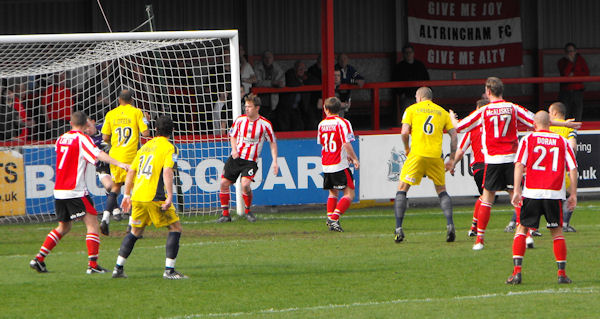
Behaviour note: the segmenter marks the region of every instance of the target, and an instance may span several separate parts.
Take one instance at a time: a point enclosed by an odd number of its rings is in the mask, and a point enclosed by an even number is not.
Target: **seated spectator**
[[[285,82],[284,73],[279,65],[275,63],[273,53],[269,51],[265,51],[262,56],[262,60],[255,65],[255,72],[257,79],[256,87],[271,87],[280,88],[285,86]],[[279,101],[279,94],[261,94],[259,97],[263,104],[260,109],[261,115],[271,119],[271,112],[275,110]]]
[[[277,110],[277,129],[281,131],[295,131],[304,129],[304,124],[306,121],[313,122],[312,116],[308,112],[309,92],[295,92],[293,93],[287,93],[283,94]],[[306,67],[304,63],[300,61],[296,61],[293,68],[290,68],[285,74],[286,87],[296,87],[303,86],[307,78]]]
[[[424,64],[420,61],[415,59],[414,48],[409,44],[404,46],[402,50],[403,56],[403,60],[396,64],[392,76],[392,81],[426,81],[430,79],[428,72]],[[397,123],[400,124],[404,110],[409,106],[416,103],[415,98],[416,91],[419,87],[412,87],[408,88],[399,88],[395,90],[396,115]]]
[[[48,124],[47,129],[50,130],[50,138],[56,138],[71,129],[69,123],[71,115],[73,103],[72,93],[69,88],[66,87],[65,76],[65,72],[62,72],[54,76],[53,82],[49,84],[44,91],[41,102],[46,108]]]
[[[364,86],[365,82],[364,78],[352,65],[348,64],[349,60],[348,56],[342,52],[338,57],[338,62],[335,66],[335,70],[340,70],[341,74],[341,84],[354,84],[360,87]]]
[[[340,90],[339,87],[341,83],[341,70],[334,70],[335,95],[341,102],[341,109],[339,113],[339,117],[344,117],[345,113],[347,113],[351,105],[350,90]],[[319,99],[317,103],[317,108],[322,111],[323,104],[322,99]]]
[[[584,84],[581,82],[568,82],[560,83],[559,100],[567,106],[568,113],[567,118],[575,118],[576,121],[581,121],[583,113],[583,98]],[[581,55],[577,53],[577,49],[574,43],[567,43],[564,48],[565,52],[565,56],[558,61],[557,65],[561,76],[565,76],[569,77],[574,76],[589,76],[590,72],[587,64],[585,60]]]
[[[257,78],[255,73],[251,65],[247,60],[247,56],[243,46],[240,46],[239,54],[240,64],[240,71],[241,83],[244,89],[242,96],[249,93],[252,86],[257,82]]]
[[[24,112],[21,112],[22,109],[21,104],[15,96],[14,92],[8,89],[4,89],[0,97],[0,140],[5,141],[22,141],[24,142],[27,135],[27,131],[25,127],[25,123],[22,117]]]

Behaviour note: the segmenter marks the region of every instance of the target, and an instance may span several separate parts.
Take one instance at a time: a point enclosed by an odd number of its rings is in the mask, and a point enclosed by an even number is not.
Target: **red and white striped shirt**
[[[467,132],[480,125],[482,126],[482,144],[486,164],[490,164],[513,163],[518,145],[517,126],[517,120],[530,127],[533,127],[533,122],[534,114],[521,106],[503,100],[499,100],[488,104],[478,109],[459,122],[457,129],[458,132]]]
[[[470,167],[477,163],[481,163],[481,164],[485,163],[484,155],[482,151],[482,130],[481,126],[480,126],[464,134],[459,144],[459,148],[464,152],[471,146],[473,156],[470,161]]]
[[[577,168],[577,165],[573,151],[565,138],[555,133],[548,131],[536,131],[522,138],[519,144],[516,161],[522,163],[526,168],[526,173],[525,184],[522,195],[527,198],[538,199],[565,199],[565,169],[570,170]]]
[[[253,122],[245,115],[240,115],[235,121],[228,135],[237,139],[236,149],[239,154],[240,158],[256,162],[261,152],[264,139],[272,143],[276,140],[271,123],[265,118],[261,116]]]
[[[57,199],[62,199],[79,198],[87,195],[87,189],[84,178],[88,162],[94,165],[97,157],[101,151],[93,142],[91,138],[79,131],[71,130],[58,138],[55,145],[56,157],[56,178],[54,190],[54,197]]]
[[[330,116],[319,122],[318,129],[317,143],[323,146],[321,152],[323,172],[328,173],[332,173],[340,171],[349,167],[348,158],[347,160],[348,155],[342,146],[355,140],[353,131],[350,122],[347,120],[338,116]]]

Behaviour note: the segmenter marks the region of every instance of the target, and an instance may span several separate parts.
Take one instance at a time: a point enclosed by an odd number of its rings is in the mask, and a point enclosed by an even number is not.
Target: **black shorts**
[[[233,182],[237,180],[238,176],[247,177],[254,181],[254,176],[258,170],[258,166],[256,162],[243,159],[238,157],[239,158],[234,159],[230,156],[226,162],[221,176]]]
[[[562,227],[563,217],[562,204],[562,200],[558,199],[535,199],[523,198],[523,202],[520,215],[520,223],[524,226],[532,228],[539,228],[540,217],[544,215],[547,222],[546,228],[553,228]]]
[[[483,182],[484,178],[485,164],[481,163],[476,163],[471,167],[473,172],[473,177],[477,186],[480,196],[483,192]]]
[[[55,210],[58,222],[67,222],[75,220],[82,217],[87,213],[93,215],[97,215],[97,212],[93,206],[93,202],[90,196],[86,194],[86,196],[80,198],[64,199],[55,199]]]
[[[484,180],[483,184],[485,189],[489,191],[502,191],[511,188],[514,183],[514,163],[504,163],[500,164],[485,164]]]
[[[96,166],[96,173],[99,174],[105,174],[110,175],[110,164],[100,161]]]
[[[342,190],[348,187],[351,189],[355,189],[355,184],[354,186],[352,171],[348,168],[337,172],[331,173],[324,173],[323,189],[333,189]]]

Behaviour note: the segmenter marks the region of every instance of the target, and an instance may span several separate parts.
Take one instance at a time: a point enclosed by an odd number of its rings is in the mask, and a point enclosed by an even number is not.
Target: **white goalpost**
[[[83,111],[98,124],[102,123],[106,113],[117,106],[119,92],[123,89],[131,89],[135,105],[145,113],[153,136],[154,120],[161,115],[170,115],[175,124],[173,142],[179,150],[176,184],[176,208],[182,214],[212,214],[220,212],[219,185],[222,167],[230,152],[227,130],[241,111],[238,34],[237,30],[36,35],[0,36],[0,208],[0,223],[34,220],[46,221],[54,219],[54,203],[53,196],[55,157],[53,145],[57,137],[69,129],[69,117],[72,112]],[[89,167],[86,180],[98,211],[104,209],[105,193],[95,174],[95,167]],[[233,196],[238,214],[244,213],[241,196]],[[236,183],[236,193],[240,194],[240,186]]]

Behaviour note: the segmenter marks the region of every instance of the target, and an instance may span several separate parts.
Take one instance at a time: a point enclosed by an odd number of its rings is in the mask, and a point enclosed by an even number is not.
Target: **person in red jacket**
[[[582,121],[583,105],[583,96],[584,86],[582,82],[567,82],[565,83],[560,83],[559,100],[567,106],[568,112],[568,118],[575,118],[576,121]],[[577,49],[575,43],[567,43],[565,46],[565,56],[558,61],[557,65],[561,76],[589,76],[590,72],[587,64],[585,60],[581,55],[577,53]]]

